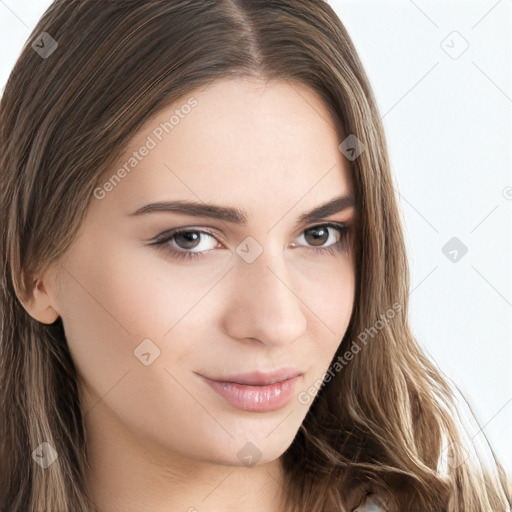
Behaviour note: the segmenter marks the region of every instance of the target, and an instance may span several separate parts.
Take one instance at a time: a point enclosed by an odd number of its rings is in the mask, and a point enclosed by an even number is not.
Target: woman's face
[[[347,241],[333,223],[348,223],[356,212],[348,200],[330,212],[300,218],[336,198],[353,194],[347,162],[337,146],[342,142],[321,99],[304,86],[279,82],[266,86],[238,79],[221,81],[190,94],[146,123],[95,193],[80,232],[58,267],[42,279],[52,307],[62,318],[68,344],[78,372],[86,420],[92,431],[118,427],[146,447],[158,447],[158,457],[174,456],[235,466],[262,464],[276,459],[289,447],[311,405],[311,399],[330,364],[349,323],[354,301],[355,274],[350,245],[355,234],[349,228]],[[249,386],[252,376],[272,381],[270,373],[283,369],[299,374],[294,380],[267,386]],[[176,206],[153,208],[146,205],[178,202],[197,204],[181,212]],[[214,384],[206,379],[238,381],[239,385]],[[187,233],[172,237],[172,231],[179,228]],[[281,373],[275,378],[282,379],[292,374]]]

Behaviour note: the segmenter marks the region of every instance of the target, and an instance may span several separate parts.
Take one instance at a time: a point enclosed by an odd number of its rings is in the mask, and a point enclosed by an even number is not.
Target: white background
[[[458,386],[468,399],[487,437],[508,471],[512,473],[512,175],[512,41],[512,0],[446,1],[395,0],[390,2],[331,0],[331,4],[349,32],[372,84],[386,131],[392,167],[404,222],[411,269],[411,323],[415,336],[446,375]],[[0,0],[0,85],[2,89],[23,45],[50,1]],[[469,251],[456,262],[450,261],[440,249],[453,237],[458,237]],[[482,436],[476,428],[470,435]]]

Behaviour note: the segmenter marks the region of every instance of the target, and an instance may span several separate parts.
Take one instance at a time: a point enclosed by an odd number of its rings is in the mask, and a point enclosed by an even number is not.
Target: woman
[[[1,104],[2,182],[2,453],[2,511],[44,511],[182,510],[355,511],[510,511],[511,492],[499,462],[485,468],[457,426],[455,400],[450,387],[418,346],[408,324],[408,267],[382,126],[370,85],[345,28],[323,0],[198,0],[112,1],[70,0],[54,2],[40,21],[11,74]]]

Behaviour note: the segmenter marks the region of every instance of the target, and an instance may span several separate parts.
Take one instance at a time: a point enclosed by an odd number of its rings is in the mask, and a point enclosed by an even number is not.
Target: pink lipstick
[[[229,377],[209,378],[201,375],[211,388],[221,396],[231,405],[239,409],[254,412],[264,412],[277,410],[287,405],[292,399],[296,384],[301,374],[298,370],[291,368],[286,368],[273,372],[253,372]]]

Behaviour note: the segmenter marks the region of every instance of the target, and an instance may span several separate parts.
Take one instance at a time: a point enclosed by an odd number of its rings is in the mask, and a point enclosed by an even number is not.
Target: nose
[[[289,280],[289,274],[281,258],[272,258],[264,252],[255,261],[249,264],[242,260],[238,261],[230,276],[232,285],[229,299],[224,310],[223,321],[224,329],[231,338],[238,339],[252,339],[271,347],[290,343],[303,335],[307,327],[307,319],[304,312],[307,307],[304,303],[304,297],[300,297]]]

